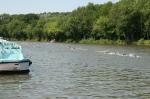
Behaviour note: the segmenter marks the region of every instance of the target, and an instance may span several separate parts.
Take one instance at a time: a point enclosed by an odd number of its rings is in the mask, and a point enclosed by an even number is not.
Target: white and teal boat
[[[1,38],[0,39],[0,73],[3,72],[29,72],[29,67],[32,63],[29,59],[25,59],[22,53],[22,49],[21,46],[13,42],[10,42]]]

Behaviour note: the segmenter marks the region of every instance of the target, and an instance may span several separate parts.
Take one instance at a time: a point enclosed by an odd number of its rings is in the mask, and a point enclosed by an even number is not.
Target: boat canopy
[[[22,49],[21,46],[13,42],[10,42],[6,40],[0,39],[0,62],[5,61],[10,61],[23,60],[24,58],[22,53]]]

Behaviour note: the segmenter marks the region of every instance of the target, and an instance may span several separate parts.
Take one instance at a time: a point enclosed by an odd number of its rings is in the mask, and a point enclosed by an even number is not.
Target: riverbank
[[[84,39],[78,42],[81,44],[92,44],[105,45],[127,45],[128,43],[124,41],[120,40],[114,41],[115,40],[102,39],[98,40],[90,39]]]
[[[91,39],[84,39],[79,41],[75,41],[70,39],[63,41],[57,41],[57,39],[54,43],[57,43],[57,42],[62,43],[74,43],[85,44],[89,44],[104,45],[122,45],[120,46],[129,45],[146,46],[150,46],[150,40],[146,40],[142,39],[138,40],[139,41],[128,42],[124,40],[112,40],[104,39],[96,40],[89,38]],[[20,40],[21,41],[36,42],[48,42],[52,43],[54,42],[50,42],[52,41],[43,40],[43,39],[39,41],[40,40],[34,39],[30,39],[32,40]],[[13,41],[17,41],[19,40],[12,39],[10,40]]]
[[[102,39],[98,40],[90,39],[84,39],[78,42],[81,44],[92,44],[105,45],[135,45],[146,46],[150,46],[150,40],[147,40],[141,39],[137,41],[132,42],[128,42],[123,40],[114,40]]]

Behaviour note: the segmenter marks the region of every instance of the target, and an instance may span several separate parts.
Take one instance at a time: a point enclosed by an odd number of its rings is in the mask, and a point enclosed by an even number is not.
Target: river
[[[63,44],[59,43],[53,44],[49,43],[29,42],[16,42],[22,45],[24,55],[30,58],[33,63],[30,68],[30,73],[25,75],[0,75],[0,99],[150,99],[150,48],[131,46],[105,46],[91,45],[69,44]]]

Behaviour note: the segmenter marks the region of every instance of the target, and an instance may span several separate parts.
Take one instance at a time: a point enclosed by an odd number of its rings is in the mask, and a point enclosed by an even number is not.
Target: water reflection
[[[22,83],[27,81],[31,79],[31,74],[10,74],[12,75],[8,74],[10,75],[6,74],[0,74],[0,84],[4,84],[15,83]]]

